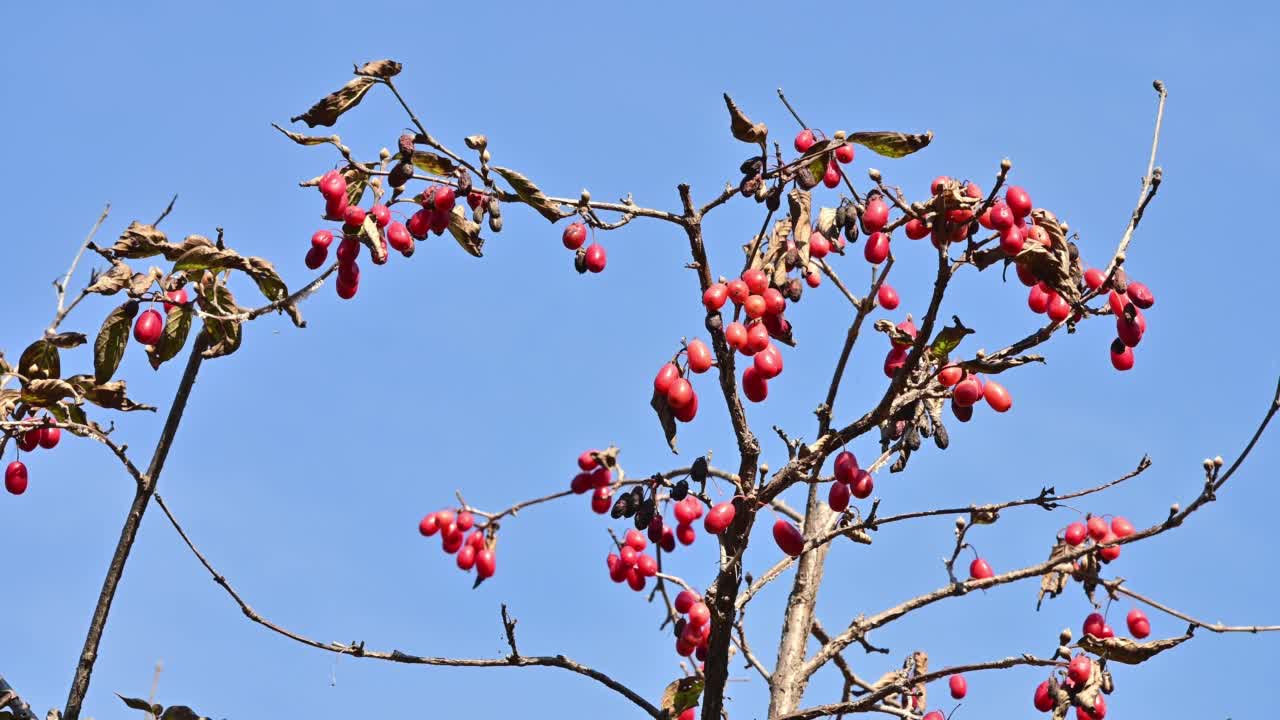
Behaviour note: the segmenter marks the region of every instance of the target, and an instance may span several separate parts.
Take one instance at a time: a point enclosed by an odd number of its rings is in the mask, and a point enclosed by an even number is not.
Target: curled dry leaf
[[[730,115],[731,125],[731,132],[734,138],[744,142],[764,145],[768,134],[768,126],[760,122],[753,123],[736,104],[726,92],[723,96]]]
[[[900,329],[890,320],[882,318],[876,321],[873,326],[876,331],[886,334],[892,342],[899,344],[910,344],[914,342],[914,338],[904,331]]]
[[[172,247],[164,233],[153,226],[133,221],[122,233],[110,250],[116,258],[144,258],[165,252],[168,247]]]
[[[409,161],[413,166],[430,174],[440,176],[447,176],[455,173],[457,166],[447,157],[429,151],[415,150],[410,157]],[[404,159],[403,153],[396,153],[390,160],[397,161]]]
[[[1086,635],[1077,643],[1081,649],[1112,661],[1132,665],[1137,665],[1166,650],[1172,649],[1192,637],[1192,626],[1186,635],[1143,643],[1121,637],[1101,638],[1091,635]]]
[[[655,389],[651,401],[651,406],[657,414],[669,447],[673,453],[678,453],[677,444],[677,425],[673,414],[667,402],[666,397]]]
[[[67,379],[84,399],[103,408],[128,412],[144,410],[149,411],[156,411],[155,407],[135,402],[127,397],[127,386],[125,381],[120,380],[101,383],[97,383],[94,378],[88,375],[76,375]]]
[[[482,257],[484,240],[480,235],[480,225],[466,216],[463,205],[455,205],[451,213],[448,229],[450,233],[461,247],[473,257]]]
[[[154,284],[162,278],[164,274],[160,269],[153,266],[145,273],[136,273],[130,278],[129,285],[129,295],[133,297],[137,297],[142,295],[150,290]]]
[[[90,284],[86,287],[85,292],[110,296],[129,286],[133,275],[132,269],[126,263],[115,261],[109,270],[96,276]]]
[[[72,398],[77,397],[76,388],[69,382],[59,379],[41,379],[32,380],[25,384],[21,391],[21,401],[33,407],[44,407],[52,405],[65,398]]]
[[[63,332],[58,334],[47,335],[45,339],[54,346],[61,349],[71,349],[87,343],[87,338],[83,333],[73,332]]]
[[[382,237],[375,218],[372,214],[368,214],[360,227],[357,237],[360,242],[369,249],[376,263],[380,264],[386,261],[387,255],[387,243]]]
[[[401,63],[390,59],[380,59],[382,60],[371,61],[356,69],[355,74],[359,76],[372,77],[383,79],[389,78],[399,74],[403,67]]]
[[[333,126],[341,115],[357,105],[376,81],[373,77],[360,76],[352,79],[340,89],[324,97],[304,113],[290,118],[291,122],[304,121],[309,127],[324,126]]]
[[[289,294],[286,285],[269,261],[255,257],[244,257],[229,249],[219,249],[211,245],[197,243],[176,260],[174,267],[175,271],[191,272],[202,270],[210,270],[215,271],[227,269],[238,270],[247,274],[253,279],[264,296],[270,301],[283,300]]]
[[[163,710],[162,706],[157,704],[153,704],[144,699],[127,697],[117,694],[127,707],[149,713],[155,717],[160,717]]]
[[[1055,562],[1041,577],[1040,588],[1035,609],[1039,610],[1046,595],[1050,598],[1055,598],[1067,588],[1073,569],[1071,562],[1056,562],[1069,553],[1069,547],[1062,540],[1058,540],[1051,550],[1049,560]]]
[[[331,144],[338,145],[340,141],[340,137],[336,135],[324,136],[310,136],[288,130],[275,123],[271,123],[272,126],[297,144],[307,146],[313,146],[323,144]]]
[[[521,201],[538,211],[542,216],[552,222],[556,222],[572,213],[563,213],[530,179],[516,171],[507,168],[495,166],[491,168],[509,183]]]
[[[849,142],[857,143],[883,156],[894,158],[899,158],[918,151],[929,145],[933,138],[933,131],[928,131],[923,134],[910,134],[893,131],[865,131],[850,134],[847,138]]]
[[[993,374],[998,374],[1012,368],[1034,362],[1045,363],[1044,357],[1039,355],[1023,355],[1023,356],[988,358],[977,358],[956,363],[961,367],[967,370],[988,375]]]

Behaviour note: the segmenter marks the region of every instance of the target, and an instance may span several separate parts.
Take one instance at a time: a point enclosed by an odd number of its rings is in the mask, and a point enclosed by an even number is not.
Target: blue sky
[[[1102,262],[1123,230],[1144,170],[1155,98],[1149,82],[1161,77],[1171,91],[1160,158],[1166,181],[1130,252],[1129,270],[1158,296],[1133,372],[1110,371],[1105,321],[1048,343],[1049,363],[1006,376],[1015,409],[953,428],[951,450],[920,452],[906,473],[878,481],[882,510],[899,511],[1093,485],[1128,471],[1145,451],[1156,463],[1145,476],[1080,508],[1150,524],[1197,493],[1203,456],[1233,456],[1258,421],[1278,376],[1271,305],[1279,253],[1254,202],[1266,202],[1277,162],[1276,10],[1258,3],[1048,6],[1006,2],[893,11],[867,5],[545,4],[502,7],[315,3],[6,4],[0,58],[6,171],[0,178],[5,225],[0,345],[13,357],[46,325],[54,307],[50,287],[106,200],[113,204],[103,239],[181,196],[165,227],[176,236],[223,227],[233,248],[271,258],[293,285],[308,277],[301,261],[321,208],[314,192],[295,185],[334,163],[325,149],[296,147],[271,129],[345,81],[352,63],[389,56],[406,63],[400,86],[434,134],[458,146],[465,134],[487,133],[497,163],[524,170],[551,193],[611,199],[631,191],[639,203],[675,209],[677,181],[710,198],[748,152],[728,136],[721,91],[788,139],[797,129],[774,96],[782,85],[807,121],[822,128],[934,130],[929,150],[898,162],[859,152],[854,177],[873,166],[917,196],[939,172],[990,183],[1002,156],[1014,160],[1014,180],[1079,231],[1084,258]],[[685,458],[671,458],[647,404],[652,373],[683,337],[705,333],[682,234],[644,221],[604,237],[610,265],[602,276],[578,277],[555,229],[529,211],[512,210],[478,262],[444,239],[366,273],[356,302],[340,303],[328,286],[304,308],[311,326],[301,332],[279,318],[253,324],[238,355],[205,365],[160,488],[195,540],[261,613],[314,637],[442,656],[503,653],[499,602],[512,606],[524,653],[568,653],[655,698],[678,671],[658,610],[605,576],[606,528],[581,499],[531,510],[504,526],[497,579],[476,591],[414,524],[462,489],[470,502],[490,508],[566,486],[579,451],[616,442],[631,474],[674,467],[703,450],[726,462],[735,447],[710,379],[699,380],[703,411],[680,435]],[[633,708],[596,684],[561,671],[426,669],[336,657],[291,643],[247,622],[156,512],[147,516],[111,617],[85,712],[101,719],[128,716],[111,692],[146,695],[156,660],[165,662],[158,699],[228,718],[413,714],[551,718],[635,716]],[[0,499],[5,525],[0,672],[42,710],[63,703],[91,609],[133,489],[99,446],[66,440],[56,452],[31,455],[29,493]],[[1269,437],[1220,499],[1178,532],[1126,549],[1114,569],[1134,586],[1202,619],[1277,624],[1273,519],[1279,458]],[[1262,717],[1280,638],[1207,634],[1139,668],[1118,668],[1110,718]],[[1034,585],[1015,585],[942,603],[875,636],[893,655],[850,658],[872,678],[924,647],[938,666],[1052,649],[1061,626],[1077,628],[1088,607],[1076,591],[1034,610]],[[872,548],[840,546],[832,553],[817,613],[829,629],[944,583],[950,519],[885,528]],[[829,284],[788,313],[801,340],[766,403],[749,410],[773,467],[785,457],[770,424],[807,437],[849,314]],[[961,278],[946,308],[980,331],[965,347],[994,349],[1036,326],[1021,287],[988,273]],[[1075,515],[1027,509],[970,536],[997,571],[1042,560],[1054,532]],[[974,675],[959,717],[1028,717],[1037,670]],[[392,143],[407,121],[377,89],[336,130],[365,157]],[[756,207],[739,201],[716,213],[706,229],[714,267],[728,267],[760,220]],[[883,391],[882,344],[875,338],[855,351],[838,414],[850,419]],[[136,398],[164,406],[181,370],[176,363],[156,373],[133,346],[121,370]],[[894,282],[908,311],[924,308],[930,281],[925,246],[900,244]],[[747,621],[755,651],[773,656],[786,582],[754,601]],[[763,717],[768,694],[758,677],[734,663],[733,718]],[[145,457],[162,418],[120,417],[119,436]],[[709,543],[673,557],[676,572],[704,584],[715,568]],[[110,304],[87,302],[68,327],[93,333]],[[809,689],[808,704],[838,699],[837,675],[825,670]],[[758,574],[778,556],[764,529],[745,564]],[[835,261],[861,285],[866,266],[857,254]],[[1151,612],[1156,634],[1176,635],[1183,624]],[[1128,603],[1109,612],[1118,628]]]

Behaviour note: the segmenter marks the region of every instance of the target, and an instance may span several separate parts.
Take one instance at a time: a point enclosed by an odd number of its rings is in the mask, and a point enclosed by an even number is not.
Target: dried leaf
[[[1047,594],[1051,599],[1055,598],[1067,588],[1073,570],[1071,562],[1054,563],[1049,570],[1042,575],[1036,609],[1040,609],[1043,599]],[[1049,561],[1055,561],[1068,554],[1069,548],[1064,541],[1060,540],[1054,544],[1049,557]]]
[[[876,153],[887,157],[898,158],[918,151],[929,145],[933,138],[933,131],[928,131],[924,134],[909,134],[891,131],[854,132],[847,137],[848,141],[862,145]]]
[[[338,135],[324,136],[309,136],[288,130],[275,123],[271,123],[272,126],[297,144],[307,146],[313,146],[323,144],[332,144],[337,145],[339,141]]]
[[[175,262],[174,270],[188,272],[203,270],[214,270],[233,269],[246,273],[253,279],[264,296],[270,301],[279,301],[288,295],[287,287],[270,262],[262,258],[252,257],[246,258],[229,249],[219,249],[212,245],[204,245],[197,242]]]
[[[127,397],[127,386],[125,381],[121,380],[99,383],[87,375],[76,375],[67,379],[86,400],[103,408],[127,412],[138,411],[156,411],[155,407],[135,402]]]
[[[97,276],[84,292],[100,294],[107,296],[112,295],[129,286],[133,273],[130,267],[122,262],[115,262],[108,271]]]
[[[1166,650],[1173,648],[1191,638],[1192,635],[1190,631],[1184,636],[1142,643],[1127,638],[1113,637],[1104,639],[1091,635],[1086,635],[1077,643],[1081,649],[1107,659],[1124,664],[1137,665]]]
[[[157,704],[152,704],[145,700],[137,698],[131,698],[120,695],[116,694],[128,707],[152,714],[154,716],[159,717],[163,711],[163,707]]]
[[[1074,305],[1079,301],[1080,295],[1078,286],[1072,277],[1069,258],[1065,246],[1060,252],[1047,248],[1035,242],[1027,242],[1015,260],[1030,267],[1034,275],[1061,295],[1069,304]]]
[[[144,258],[165,253],[175,246],[167,242],[167,237],[163,232],[152,226],[133,221],[116,242],[110,250],[116,258]]]
[[[310,128],[318,125],[333,126],[339,116],[357,105],[376,81],[370,77],[355,77],[340,89],[324,97],[303,114],[290,118],[291,122],[304,121]]]
[[[54,404],[65,398],[77,396],[76,387],[65,380],[57,379],[42,379],[28,382],[21,390],[21,400],[29,405],[37,407],[43,407]]]
[[[411,162],[413,166],[430,174],[440,176],[452,175],[458,167],[450,159],[432,152],[420,150],[415,150],[412,155]],[[391,160],[400,160],[403,156],[398,152]]]
[[[874,323],[873,328],[878,332],[885,333],[889,338],[893,342],[900,345],[905,344],[909,345],[914,343],[914,338],[905,331],[900,329],[890,320],[881,318]]]
[[[95,342],[94,365],[94,378],[99,383],[107,382],[117,370],[127,346],[131,322],[137,311],[137,303],[130,301],[116,308],[105,318]]]
[[[665,689],[661,698],[660,707],[668,713],[667,717],[674,718],[686,709],[694,707],[698,704],[704,685],[704,679],[698,675],[679,679],[669,684]]]
[[[56,347],[62,349],[71,349],[87,343],[87,338],[83,333],[73,332],[64,332],[48,336],[45,339]]]
[[[168,706],[158,720],[209,720],[199,715],[188,706],[180,705]]]
[[[731,132],[734,138],[744,142],[764,145],[768,134],[767,124],[761,123],[752,123],[726,92],[723,97],[729,112],[731,121]]]
[[[373,77],[385,79],[395,76],[400,72],[403,66],[400,62],[388,59],[372,61],[356,69],[355,74],[359,76]]]
[[[21,391],[13,389],[0,389],[0,419],[11,417],[13,412],[21,402]]]
[[[359,205],[361,202],[369,181],[369,176],[364,172],[354,167],[348,167],[342,172],[347,184],[347,197],[348,205]]]
[[[998,374],[1006,370],[1033,362],[1045,363],[1044,357],[1037,355],[1028,355],[1005,358],[978,358],[957,363],[961,367],[967,370],[984,374]]]
[[[96,428],[97,426],[90,423],[82,408],[78,405],[60,402],[46,408],[53,416],[61,422],[71,423],[85,427],[81,428],[73,427],[67,428],[68,431],[85,438],[91,434],[86,428]]]
[[[215,358],[231,354],[239,348],[242,340],[242,324],[240,320],[205,317],[203,331],[205,345],[201,355],[206,358]],[[206,313],[219,316],[232,316],[244,312],[236,303],[230,290],[224,286],[209,283],[197,293],[196,301],[201,310]]]
[[[544,193],[531,181],[523,175],[511,169],[496,166],[491,168],[507,181],[522,201],[537,211],[545,218],[554,223],[572,213],[562,213],[557,204],[550,201]]]
[[[164,330],[160,339],[154,347],[150,348],[147,352],[148,359],[153,369],[159,369],[160,365],[176,356],[179,351],[184,347],[191,327],[194,313],[188,308],[175,306],[168,313]]]
[[[461,205],[455,205],[450,216],[449,231],[460,246],[467,252],[475,257],[482,257],[484,239],[480,237],[481,226],[467,217]]]
[[[163,277],[164,273],[155,267],[151,267],[147,273],[135,273],[131,278],[129,284],[129,294],[133,297],[138,297],[149,291],[155,283]]]
[[[666,397],[655,389],[651,401],[651,406],[657,414],[668,444],[673,453],[678,453],[677,444],[677,425],[673,414],[667,402]]]
[[[20,357],[17,369],[18,373],[28,380],[32,380],[56,378],[60,376],[60,356],[56,346],[47,339],[41,339],[33,343],[24,350]]]

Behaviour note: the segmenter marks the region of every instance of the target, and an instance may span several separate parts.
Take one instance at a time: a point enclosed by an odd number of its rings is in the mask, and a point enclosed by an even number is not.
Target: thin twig
[[[75,255],[67,272],[60,283],[55,283],[57,290],[57,308],[55,316],[46,333],[53,334],[62,321],[83,297],[83,293],[73,301],[69,307],[64,306],[67,290],[76,268],[84,252],[91,243],[97,232],[109,214],[111,204],[108,202],[95,222]]]
[[[1215,633],[1250,633],[1273,632],[1280,631],[1280,625],[1231,626],[1220,623],[1209,623],[1197,619],[1150,598],[1138,593],[1123,585],[1123,581],[1109,582],[1104,581],[1104,585],[1111,591],[1126,595],[1172,616],[1185,621],[1196,627],[1200,627]]]

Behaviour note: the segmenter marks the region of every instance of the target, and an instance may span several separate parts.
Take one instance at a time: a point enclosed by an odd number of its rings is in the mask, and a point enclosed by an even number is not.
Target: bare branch
[[[1202,628],[1217,633],[1250,633],[1273,632],[1280,631],[1280,625],[1263,626],[1259,625],[1247,626],[1231,626],[1220,623],[1208,623],[1197,619],[1134,591],[1122,584],[1124,580],[1119,580],[1112,582],[1102,581],[1106,588],[1111,592],[1126,595],[1172,616],[1188,622],[1193,626]]]
[[[64,305],[69,284],[77,266],[84,252],[91,243],[97,232],[109,214],[111,203],[107,203],[100,215],[92,226],[84,241],[79,248],[62,280],[54,283],[57,293],[57,310],[54,318],[46,331],[47,335],[54,333],[63,320],[86,294],[82,292],[68,307]]]

